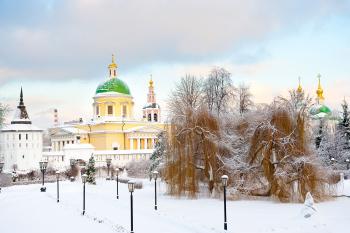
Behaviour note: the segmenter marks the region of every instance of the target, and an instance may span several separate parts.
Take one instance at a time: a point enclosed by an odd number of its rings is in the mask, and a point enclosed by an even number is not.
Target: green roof
[[[325,105],[318,105],[316,106],[312,108],[311,108],[310,112],[312,115],[316,115],[320,113],[323,113],[328,115],[332,113],[331,112],[330,108]]]
[[[96,94],[110,92],[114,92],[129,95],[131,94],[128,86],[122,80],[115,78],[111,78],[111,79],[99,85],[96,90]]]

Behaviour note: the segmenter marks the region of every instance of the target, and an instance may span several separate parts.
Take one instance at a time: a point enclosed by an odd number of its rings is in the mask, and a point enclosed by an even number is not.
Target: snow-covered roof
[[[87,143],[77,143],[75,144],[65,144],[64,149],[64,150],[79,149],[94,149],[96,148],[92,145]]]
[[[1,132],[24,131],[43,131],[42,129],[35,126],[36,125],[28,124],[7,124],[9,125],[4,125],[3,128],[0,129]]]
[[[128,133],[135,132],[149,132],[151,133],[158,132],[162,131],[162,129],[158,127],[154,126],[140,126],[132,128],[124,131]]]
[[[63,127],[54,128],[50,130],[52,135],[68,134],[87,134],[87,131],[80,129],[77,128],[73,126],[61,126]]]

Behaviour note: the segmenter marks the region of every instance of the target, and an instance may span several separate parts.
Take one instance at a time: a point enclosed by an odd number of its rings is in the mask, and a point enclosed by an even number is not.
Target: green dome
[[[110,92],[115,92],[123,94],[130,95],[130,91],[128,86],[122,80],[115,78],[111,78],[111,79],[99,85],[96,90],[96,94]]]
[[[322,117],[327,116],[331,115],[331,112],[330,108],[325,105],[318,105],[316,106],[312,108],[311,107],[310,114],[316,117],[324,118]]]

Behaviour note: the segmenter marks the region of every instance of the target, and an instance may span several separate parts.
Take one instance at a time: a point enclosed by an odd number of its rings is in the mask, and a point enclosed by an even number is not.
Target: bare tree
[[[4,105],[0,103],[0,129],[3,123],[4,123],[5,117],[8,111],[9,111],[8,106]]]
[[[171,116],[173,120],[176,119],[183,119],[188,111],[194,111],[198,110],[202,103],[201,89],[202,83],[199,79],[192,75],[187,75],[181,78],[180,82],[176,85],[175,89],[170,95],[168,102],[169,111]]]
[[[249,86],[248,86],[243,83],[242,82],[236,90],[236,95],[238,99],[238,106],[239,112],[241,116],[245,113],[249,111],[249,108],[253,105],[252,96],[249,89],[250,89]]]
[[[210,73],[208,77],[203,84],[204,100],[210,112],[215,112],[218,116],[222,111],[226,110],[230,101],[234,95],[233,90],[234,90],[231,78],[231,74],[226,70],[218,67],[213,69]]]

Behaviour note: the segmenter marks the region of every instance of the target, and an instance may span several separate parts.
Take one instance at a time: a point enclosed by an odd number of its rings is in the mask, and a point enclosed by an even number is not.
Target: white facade
[[[39,165],[38,164],[42,157],[43,137],[43,131],[34,127],[28,127],[29,125],[23,125],[22,130],[18,127],[13,127],[13,125],[10,125],[3,128],[0,133],[0,156],[4,161],[4,170],[12,170],[17,166],[16,170],[29,170],[33,169],[37,170]]]

